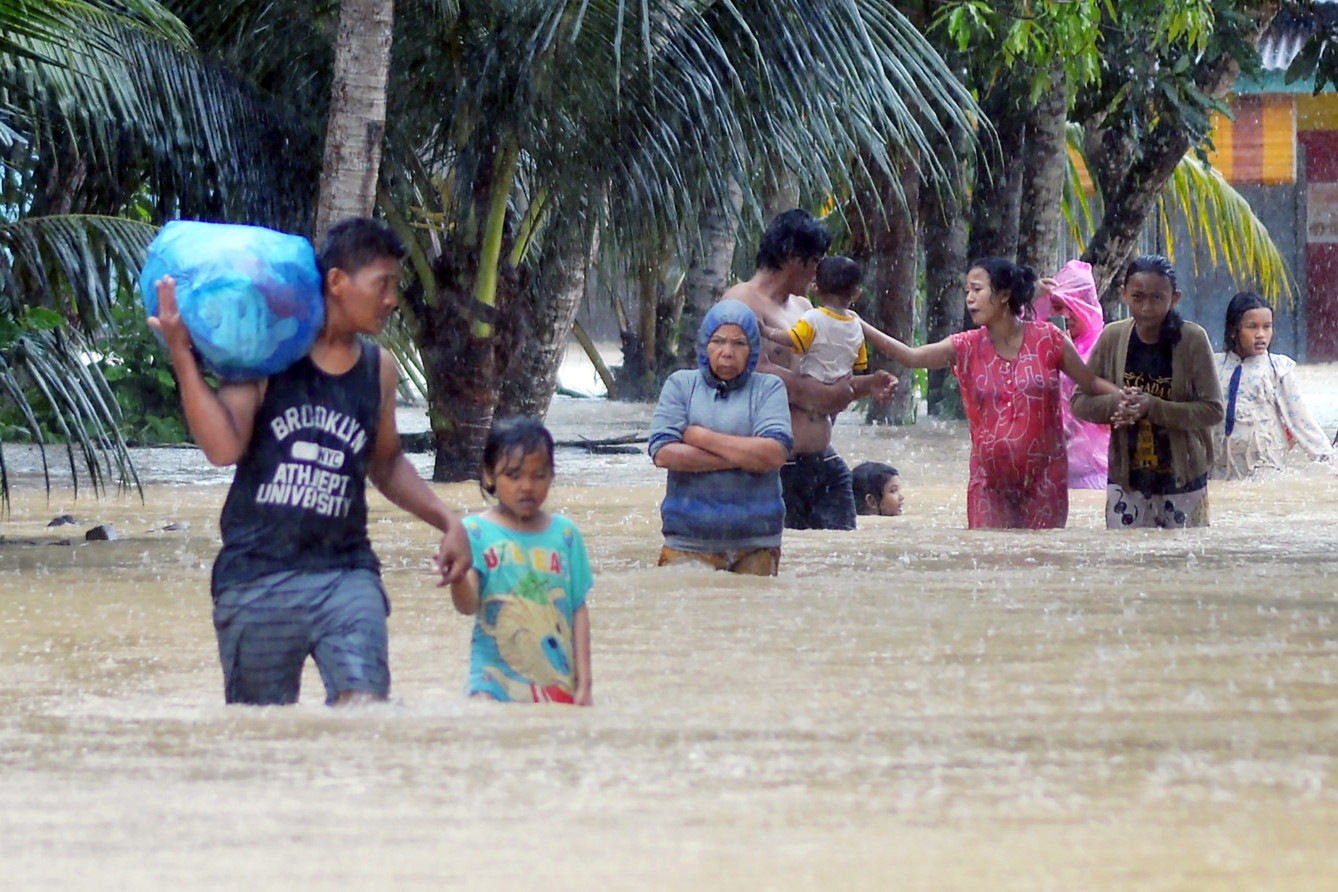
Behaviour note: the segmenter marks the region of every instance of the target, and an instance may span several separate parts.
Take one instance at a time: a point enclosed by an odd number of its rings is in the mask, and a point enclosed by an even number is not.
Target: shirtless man
[[[855,529],[856,510],[849,468],[831,446],[833,418],[856,399],[868,395],[881,402],[891,397],[898,380],[882,369],[870,375],[849,377],[827,384],[799,373],[799,356],[785,346],[763,340],[763,353],[755,370],[779,376],[786,385],[794,441],[793,452],[780,472],[786,509],[785,526],[792,529]],[[761,324],[788,331],[812,305],[805,295],[814,278],[817,266],[830,247],[831,237],[823,224],[805,211],[796,209],[780,214],[764,232],[756,258],[756,271],[750,279],[730,287],[721,298],[735,298],[750,306]]]

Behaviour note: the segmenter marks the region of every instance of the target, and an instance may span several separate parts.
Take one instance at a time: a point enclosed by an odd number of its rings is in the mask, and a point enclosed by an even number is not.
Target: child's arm
[[[442,534],[438,550],[434,557],[434,568],[443,575],[441,585],[452,583],[466,572],[472,564],[470,545],[458,516],[439,499],[403,454],[395,420],[395,400],[398,372],[393,356],[382,347],[380,373],[381,399],[376,441],[369,465],[368,476],[380,492],[394,504],[439,530]]]
[[[908,368],[918,368],[935,369],[950,367],[955,357],[955,349],[950,339],[946,338],[934,344],[911,347],[888,335],[861,319],[866,340],[870,343],[881,353],[896,362]]]
[[[1333,461],[1336,456],[1327,436],[1314,419],[1303,398],[1290,365],[1277,377],[1277,406],[1288,432],[1313,460],[1324,461]]]
[[[470,567],[465,574],[458,579],[450,583],[451,594],[454,607],[460,613],[466,615],[472,615],[476,613],[479,607],[480,589],[480,576],[477,570]]]
[[[771,342],[788,348],[798,353],[795,342],[789,330],[778,328],[762,322],[759,320],[758,324],[760,333],[762,338]]]
[[[576,705],[589,706],[593,704],[590,647],[590,628],[586,605],[582,604],[573,614],[573,638],[575,667],[574,678],[574,691],[573,698]]]
[[[1120,394],[1121,390],[1109,381],[1094,374],[1090,368],[1083,362],[1070,338],[1063,334],[1063,372],[1071,378],[1084,393],[1095,396]]]
[[[251,439],[255,417],[263,398],[263,380],[224,385],[216,392],[206,381],[193,353],[189,332],[180,316],[174,279],[164,276],[155,284],[159,301],[158,315],[148,318],[148,324],[163,337],[176,373],[185,417],[192,436],[210,462],[216,466],[232,465],[242,457]]]

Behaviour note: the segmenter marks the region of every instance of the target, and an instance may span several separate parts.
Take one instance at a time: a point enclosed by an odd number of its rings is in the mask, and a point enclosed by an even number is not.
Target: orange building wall
[[[1235,117],[1234,121],[1219,113],[1214,113],[1212,138],[1214,148],[1208,152],[1209,162],[1233,184],[1276,184],[1296,182],[1296,164],[1295,135],[1297,127],[1297,107],[1292,94],[1249,94],[1230,98],[1229,105]]]

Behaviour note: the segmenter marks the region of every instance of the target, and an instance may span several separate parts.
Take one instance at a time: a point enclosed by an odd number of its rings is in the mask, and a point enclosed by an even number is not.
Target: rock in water
[[[174,220],[165,225],[149,247],[139,283],[141,299],[148,315],[156,315],[158,308],[156,282],[167,274],[175,278],[180,314],[205,365],[226,382],[267,377],[280,372],[307,353],[324,323],[324,301],[314,251],[307,239],[259,227]]]
[[[85,541],[114,541],[118,538],[114,527],[110,524],[104,524],[89,529],[85,534]]]

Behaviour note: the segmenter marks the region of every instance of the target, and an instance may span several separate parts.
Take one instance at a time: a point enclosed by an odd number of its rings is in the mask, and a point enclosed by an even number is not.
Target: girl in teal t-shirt
[[[473,567],[463,579],[450,586],[456,610],[476,617],[472,638],[468,694],[508,702],[556,702],[592,705],[589,623],[585,601],[593,579],[582,535],[569,518],[542,510],[554,476],[554,445],[551,435],[541,423],[525,417],[495,422],[484,446],[480,486],[497,503],[481,514],[464,519],[473,554]]]

